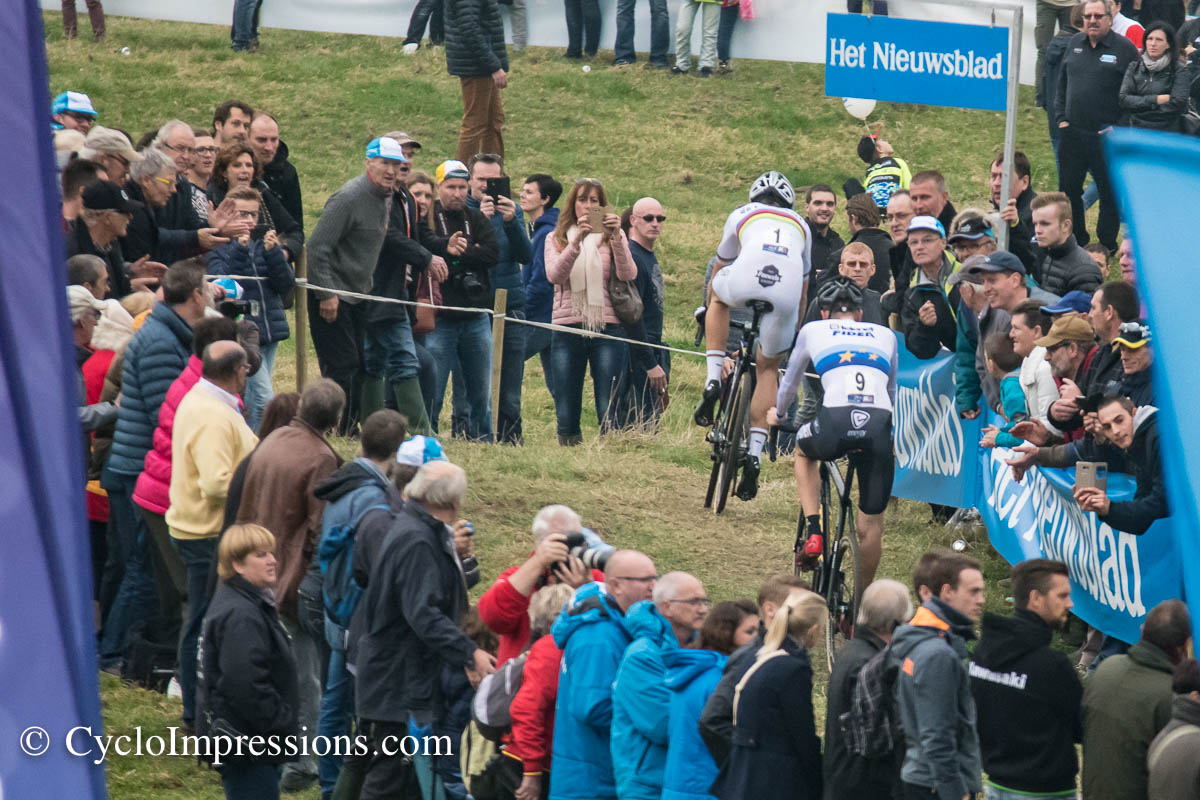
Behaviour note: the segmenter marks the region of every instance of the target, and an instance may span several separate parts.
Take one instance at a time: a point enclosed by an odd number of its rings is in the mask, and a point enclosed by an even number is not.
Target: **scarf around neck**
[[[604,325],[605,292],[604,265],[600,250],[602,238],[601,233],[592,233],[584,237],[580,245],[580,252],[573,265],[570,275],[572,312],[582,318],[584,327],[589,330],[600,331]],[[573,240],[577,232],[577,226],[572,226],[567,233],[568,241]]]
[[[1147,53],[1143,52],[1141,56],[1142,62],[1145,67],[1149,72],[1156,73],[1165,69],[1170,64],[1170,52],[1168,51],[1159,58],[1155,59],[1150,58]]]

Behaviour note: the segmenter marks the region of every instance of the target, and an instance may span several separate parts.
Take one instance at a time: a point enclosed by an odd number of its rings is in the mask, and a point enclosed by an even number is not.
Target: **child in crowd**
[[[980,443],[982,447],[1014,447],[1024,442],[1008,432],[1017,423],[1029,417],[1019,375],[1023,358],[1014,351],[1012,342],[1007,333],[994,331],[985,341],[986,366],[990,374],[999,382],[1002,410],[1007,421],[1002,427],[988,426]]]
[[[859,157],[868,165],[865,175],[865,187],[856,181],[848,181],[844,187],[847,197],[866,191],[871,195],[878,208],[885,210],[892,195],[895,191],[908,188],[911,177],[911,171],[906,161],[895,156],[893,146],[881,137],[881,127],[872,135],[865,135],[859,141],[857,151]]]

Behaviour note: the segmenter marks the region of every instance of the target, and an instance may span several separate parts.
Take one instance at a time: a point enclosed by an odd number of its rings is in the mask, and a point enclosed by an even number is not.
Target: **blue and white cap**
[[[396,458],[397,463],[419,467],[424,464],[433,461],[448,461],[437,439],[429,436],[419,435],[414,435],[399,447]]]
[[[946,235],[945,229],[941,222],[933,216],[923,215],[913,217],[906,230],[910,233],[922,230],[934,232],[944,239]]]
[[[97,113],[94,108],[92,102],[87,94],[70,91],[64,91],[53,99],[51,114],[57,114],[69,112],[95,117]]]
[[[389,160],[401,162],[409,161],[404,155],[402,147],[395,139],[388,137],[379,137],[372,140],[368,145],[366,151],[366,158],[383,158]]]
[[[231,278],[227,277],[220,277],[210,281],[214,284],[224,289],[226,300],[241,300],[244,292],[243,287]]]

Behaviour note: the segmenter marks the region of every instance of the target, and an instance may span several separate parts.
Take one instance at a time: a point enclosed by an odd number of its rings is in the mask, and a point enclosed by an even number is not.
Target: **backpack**
[[[359,525],[368,512],[378,510],[391,511],[388,504],[377,504],[366,508],[351,523],[335,526],[323,534],[318,547],[318,557],[322,578],[322,590],[325,612],[332,621],[343,628],[349,628],[351,618],[364,590],[353,578],[352,569],[355,536]]]
[[[522,683],[523,671],[528,655],[527,650],[518,656],[507,661],[493,673],[484,677],[478,687],[472,700],[472,717],[479,732],[489,740],[498,743],[512,727],[511,704]]]
[[[899,668],[890,659],[890,645],[869,659],[860,671],[853,693],[850,709],[839,716],[839,723],[847,748],[850,752],[865,758],[884,758],[897,750],[902,738],[895,701],[895,685]]]

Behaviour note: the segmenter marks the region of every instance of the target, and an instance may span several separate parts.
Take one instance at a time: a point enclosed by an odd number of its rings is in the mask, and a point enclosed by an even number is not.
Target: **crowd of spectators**
[[[510,723],[483,762],[347,754],[236,758],[218,766],[229,798],[265,798],[319,783],[323,797],[388,797],[423,780],[448,796],[539,798],[743,797],[786,787],[794,797],[1062,797],[1074,790],[1081,742],[1085,797],[1196,797],[1196,757],[1178,731],[1200,720],[1200,668],[1188,657],[1190,621],[1177,600],[1150,611],[1139,643],[1107,641],[1083,689],[1068,658],[1048,646],[1071,609],[1065,564],[1034,559],[1012,569],[1013,616],[984,615],[981,566],[965,556],[935,552],[917,565],[916,611],[904,585],[880,579],[864,592],[854,639],[829,678],[825,734],[817,736],[810,650],[825,626],[825,602],[789,575],[768,579],[756,600],[711,604],[698,577],[658,570],[648,555],[605,545],[569,507],[548,505],[533,519],[532,555],[502,573],[473,609],[466,594],[492,566],[475,562],[473,525],[463,519],[467,474],[445,460],[434,438],[451,385],[451,436],[521,445],[525,362],[538,355],[563,446],[581,444],[585,377],[590,373],[598,430],[653,429],[669,401],[671,361],[663,345],[664,282],[655,251],[670,214],[652,196],[615,209],[601,180],[532,173],[518,184],[506,173],[499,96],[508,59],[493,35],[492,62],[462,48],[465,23],[497,30],[499,11],[483,0],[420,4],[416,44],[431,13],[463,85],[464,120],[456,154],[417,172],[422,143],[397,129],[365,142],[363,169],[327,198],[317,225],[306,234],[300,181],[275,117],[235,99],[216,107],[209,128],[171,119],[139,139],[102,124],[89,96],[66,91],[54,99],[71,312],[80,380],[79,416],[90,453],[87,478],[101,669],[149,683],[157,672],[175,675],[185,729],[228,735],[364,736],[372,745],[411,733],[478,742],[469,700],[494,670],[520,662],[524,678],[511,701]],[[954,208],[948,179],[932,168],[913,173],[881,138],[863,138],[866,183],[844,201],[849,241],[832,228],[840,200],[830,185],[810,185],[804,195],[816,283],[841,275],[864,289],[863,320],[894,326],[918,359],[953,352],[956,410],[964,419],[997,414],[981,444],[1002,449],[1017,481],[1032,467],[1098,462],[1137,478],[1133,498],[1113,501],[1102,486],[1075,489],[1077,507],[1135,536],[1168,514],[1151,377],[1153,338],[1137,293],[1131,237],[1120,232],[1098,138],[1114,123],[1182,130],[1190,88],[1190,39],[1143,7],[1136,27],[1106,0],[1064,8],[1039,0],[1038,37],[1046,50],[1041,94],[1055,138],[1060,191],[1036,194],[1027,156],[991,160],[991,209]],[[290,337],[296,262],[307,253],[309,326],[323,377],[296,393],[273,394],[277,345]],[[907,735],[885,754],[863,755],[845,722],[859,703],[860,673],[894,703],[894,721]],[[679,37],[699,12],[705,29],[700,74],[712,73],[730,7],[687,2]],[[254,47],[257,5],[238,2],[234,46]],[[1097,239],[1090,243],[1083,213],[1089,171],[1101,205]],[[589,10],[577,2],[575,46],[595,52]],[[652,10],[655,66],[665,66],[665,7]],[[493,343],[491,313],[498,289],[506,292],[504,341]],[[344,463],[330,437],[354,436],[361,453]],[[615,300],[622,282],[642,301],[635,319]],[[1064,42],[1044,34],[1074,21],[1084,29]],[[504,354],[492,419],[493,352]],[[1009,172],[1012,198],[1002,207],[1000,184]],[[1115,253],[1123,279],[1106,280]],[[416,298],[437,309],[390,303]]]

